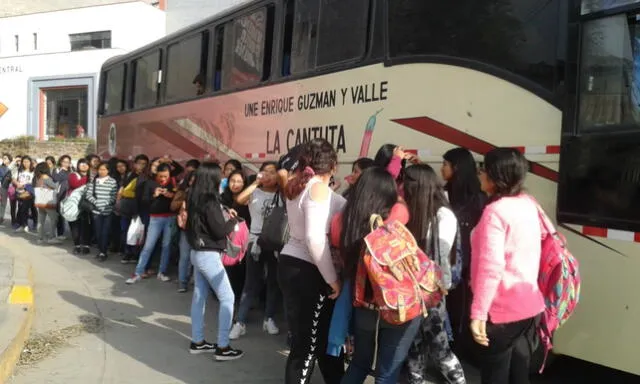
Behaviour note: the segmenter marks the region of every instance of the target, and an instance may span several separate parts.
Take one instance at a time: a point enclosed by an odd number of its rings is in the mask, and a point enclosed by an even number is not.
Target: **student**
[[[191,248],[188,242],[187,235],[184,229],[179,229],[179,242],[178,246],[179,250],[178,281],[178,293],[186,293],[188,290],[189,277],[191,268],[190,256]],[[186,201],[190,187],[192,186],[195,179],[195,171],[186,176],[180,185],[171,203],[171,210],[178,215],[178,222],[180,221],[181,213],[186,212]]]
[[[223,205],[233,209],[238,213],[238,217],[244,220],[248,227],[251,228],[251,219],[250,212],[247,206],[238,204],[235,200],[244,189],[249,185],[246,177],[241,170],[236,170],[231,173],[228,178],[229,181],[226,188],[221,196]],[[246,271],[246,262],[243,258],[243,261],[234,266],[226,267],[236,298],[241,297],[245,281]]]
[[[37,227],[37,211],[34,205],[34,198],[32,180],[33,182],[33,172],[35,165],[29,156],[23,156],[18,170],[13,177],[12,184],[13,182],[16,192],[16,198],[18,202],[17,223],[16,232],[24,231],[25,232],[29,232],[30,230],[28,221],[30,214],[35,226]]]
[[[39,234],[38,242],[43,244],[46,240],[51,244],[57,244],[61,242],[57,238],[57,222],[58,214],[55,205],[50,207],[46,206],[38,206],[38,236]],[[48,163],[42,162],[35,167],[34,174],[35,183],[34,194],[34,199],[41,199],[43,196],[39,196],[43,191],[42,189],[56,190],[58,187],[58,183],[56,183],[50,175],[50,168]],[[51,232],[47,235],[46,230],[46,223],[48,217],[49,219],[51,228]]]
[[[232,218],[225,222],[222,210],[219,189],[222,171],[217,163],[203,163],[196,172],[194,183],[189,193],[187,204],[188,215],[186,232],[191,248],[191,261],[194,267],[194,273],[195,285],[191,307],[192,339],[189,352],[193,354],[208,353],[215,353],[215,360],[222,361],[234,360],[243,357],[243,352],[230,346],[229,336],[233,315],[234,295],[222,262],[221,252],[226,248],[227,235],[233,231],[238,223],[233,210],[230,211]],[[206,303],[209,293],[212,288],[219,300],[217,345],[204,341],[204,318]]]
[[[259,294],[266,271],[266,304],[263,322],[263,330],[271,335],[276,335],[280,332],[274,320],[276,308],[280,294],[277,277],[277,269],[278,261],[274,250],[262,250],[258,243],[258,239],[263,227],[263,221],[273,207],[274,202],[282,206],[283,202],[278,192],[277,164],[273,162],[266,162],[260,167],[260,171],[256,180],[236,196],[235,200],[237,204],[247,206],[251,217],[251,223],[248,255],[245,259],[246,268],[245,281],[236,320],[230,335],[231,339],[236,339],[246,334],[246,323],[250,309],[254,301]]]
[[[363,172],[354,188],[351,198],[347,201],[344,211],[332,220],[331,238],[339,237],[341,245],[341,258],[344,264],[344,277],[353,285],[355,281],[358,265],[361,261],[365,245],[364,238],[370,231],[370,218],[372,214],[380,214],[385,221],[397,220],[405,224],[409,216],[407,208],[403,203],[399,203],[395,179],[383,168],[374,165]],[[374,374],[376,384],[395,384],[408,351],[419,329],[421,320],[420,316],[401,325],[393,325],[382,320],[375,309],[356,307],[353,312],[351,322],[353,326],[354,348],[352,359],[341,383],[346,384],[362,384],[371,371],[375,356],[377,356]]]
[[[12,156],[5,152],[2,156],[2,161],[0,164],[0,224],[3,224],[5,215],[6,207],[9,201],[8,189],[11,183],[11,170]]]
[[[535,330],[545,306],[544,299],[538,285],[542,231],[537,208],[531,197],[524,193],[524,182],[528,169],[528,162],[516,148],[498,148],[486,153],[484,160],[484,169],[480,169],[479,176],[482,190],[489,196],[488,204],[471,236],[471,287],[473,295],[470,314],[470,330],[475,341],[479,346],[482,384],[528,384],[532,347],[536,337]]]
[[[125,282],[128,284],[134,284],[141,281],[146,268],[157,241],[161,239],[162,245],[161,258],[159,272],[157,276],[158,280],[165,282],[171,281],[167,274],[169,262],[171,241],[173,233],[173,228],[175,224],[175,213],[171,209],[171,203],[175,193],[176,187],[171,177],[171,168],[169,164],[165,163],[161,163],[157,167],[154,180],[148,180],[142,193],[142,199],[146,202],[149,207],[150,220],[145,243],[138,262],[134,275]]]
[[[325,383],[339,383],[344,373],[344,364],[343,357],[334,357],[327,354],[329,324],[333,313],[334,301],[340,294],[341,286],[330,251],[327,233],[331,217],[342,210],[346,200],[330,189],[329,183],[337,168],[337,155],[330,143],[323,139],[315,139],[305,144],[297,160],[297,170],[288,183],[285,190],[290,236],[279,257],[278,264],[278,279],[284,296],[285,310],[291,335],[291,349],[287,361],[284,384],[306,383],[312,376],[316,357]]]
[[[223,173],[224,177],[221,182],[220,189],[220,193],[221,195],[228,184],[228,179],[231,173],[238,170],[242,170],[242,166],[240,162],[238,160],[234,159],[229,159],[225,164],[223,169]]]
[[[405,170],[404,187],[406,203],[411,214],[407,227],[412,233],[420,246],[441,268],[443,275],[443,289],[450,290],[452,285],[451,252],[457,235],[458,225],[455,215],[449,207],[439,180],[433,168],[426,164],[411,165]],[[427,357],[433,361],[448,384],[465,384],[466,380],[460,361],[451,350],[445,326],[448,316],[444,300],[435,307],[428,309],[428,316],[421,321],[421,328],[409,351],[406,364],[407,378],[400,383],[420,384],[427,382]]]
[[[80,210],[76,220],[69,223],[74,246],[73,254],[87,254],[91,251],[89,246],[91,238],[90,212]],[[75,190],[88,184],[89,178],[89,165],[87,160],[83,158],[77,161],[76,172],[72,172],[69,176],[69,190],[67,194],[68,196]]]
[[[104,262],[107,258],[107,254],[110,239],[109,235],[110,233],[111,215],[116,201],[117,189],[117,183],[109,174],[108,163],[100,163],[97,168],[97,177],[85,188],[85,196],[87,200],[95,205],[95,209],[92,212],[92,216],[96,242],[98,249],[97,259]]]
[[[60,203],[69,191],[68,179],[71,172],[71,157],[68,155],[62,155],[58,160],[57,166],[53,171],[51,175],[53,181],[59,184],[60,188],[58,196],[58,202],[56,210],[58,214],[57,229],[57,235],[60,240],[64,240],[65,230],[65,221],[60,212]]]

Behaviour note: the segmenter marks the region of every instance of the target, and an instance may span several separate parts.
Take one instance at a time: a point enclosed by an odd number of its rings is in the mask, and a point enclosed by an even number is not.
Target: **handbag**
[[[55,209],[57,205],[57,190],[48,188],[43,186],[35,186],[34,191],[35,196],[34,203],[35,207],[39,208],[50,209]],[[40,181],[38,184],[44,185]]]
[[[96,209],[96,205],[92,202],[87,199],[86,193],[87,191],[86,190],[79,202],[79,210],[82,212],[87,212],[91,213],[92,211]],[[96,183],[94,179],[93,183],[92,194],[95,200],[96,196]]]
[[[280,205],[281,200],[282,201],[280,193],[276,191],[269,213],[264,217],[262,229],[257,241],[262,250],[280,252],[289,239],[289,228],[288,217],[285,204]]]

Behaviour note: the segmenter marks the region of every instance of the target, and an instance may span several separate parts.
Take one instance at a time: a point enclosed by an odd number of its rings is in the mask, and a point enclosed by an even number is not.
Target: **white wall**
[[[166,7],[167,18],[166,21],[166,33],[170,34],[190,25],[212,16],[218,13],[242,3],[250,0],[167,0]]]
[[[27,134],[27,122],[29,110],[38,106],[29,105],[28,85],[31,78],[82,75],[91,74],[96,77],[94,95],[97,96],[97,78],[102,64],[109,58],[140,47],[164,36],[165,26],[165,15],[163,11],[141,2],[132,2],[111,5],[4,18],[0,18],[0,102],[7,106],[8,110],[0,119],[0,139]],[[112,30],[112,49],[97,49],[71,52],[68,34]],[[14,45],[14,37],[17,33],[20,37],[20,50],[16,53]],[[38,32],[38,51],[33,50],[33,32]]]

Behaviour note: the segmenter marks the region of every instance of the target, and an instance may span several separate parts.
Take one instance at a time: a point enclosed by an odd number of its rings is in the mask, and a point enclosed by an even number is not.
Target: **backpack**
[[[403,224],[395,220],[385,224],[380,215],[372,215],[370,219],[371,232],[363,239],[366,245],[364,254],[357,267],[354,294],[354,306],[377,310],[383,320],[390,324],[397,325],[403,324],[421,315],[426,318],[428,309],[435,307],[442,301],[442,273],[439,267],[421,250],[412,234]],[[367,297],[367,284],[371,287],[372,298]]]
[[[78,216],[80,212],[79,207],[79,203],[83,196],[87,187],[84,185],[74,190],[65,198],[60,202],[60,213],[66,221],[71,222],[76,221]]]
[[[244,220],[240,220],[236,226],[234,231],[227,235],[227,244],[225,250],[222,255],[222,261],[224,266],[233,266],[238,264],[243,260],[248,248],[249,240],[249,228]],[[227,208],[222,207],[223,214],[226,221],[228,221],[231,217]]]
[[[537,208],[543,234],[541,246],[541,257],[538,284],[545,301],[545,309],[541,317],[540,324],[537,331],[544,348],[545,353],[543,362],[539,372],[543,372],[547,356],[552,347],[552,340],[554,332],[567,321],[574,311],[579,301],[581,280],[579,272],[578,260],[568,251],[565,237],[556,231],[553,225],[539,204],[535,202]]]

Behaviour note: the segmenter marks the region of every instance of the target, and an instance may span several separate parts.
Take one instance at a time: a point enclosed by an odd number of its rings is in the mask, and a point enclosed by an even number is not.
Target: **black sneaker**
[[[89,254],[90,252],[90,247],[85,245],[86,246],[81,246],[82,252],[82,254]]]
[[[220,361],[229,361],[238,359],[243,356],[243,352],[240,350],[234,349],[228,345],[226,348],[217,348],[215,352],[215,360]]]
[[[77,254],[76,255],[80,254],[82,250],[81,246],[75,246],[73,250],[73,254]]]
[[[97,256],[97,260],[101,262],[103,262],[107,260],[107,255],[104,253],[99,253]]]
[[[200,344],[196,344],[192,342],[191,341],[189,353],[194,355],[198,354],[209,353],[215,353],[217,348],[217,344],[212,344],[205,341],[204,341]]]
[[[121,257],[121,263],[124,264],[129,264],[131,260],[131,256],[127,254],[122,254]]]

